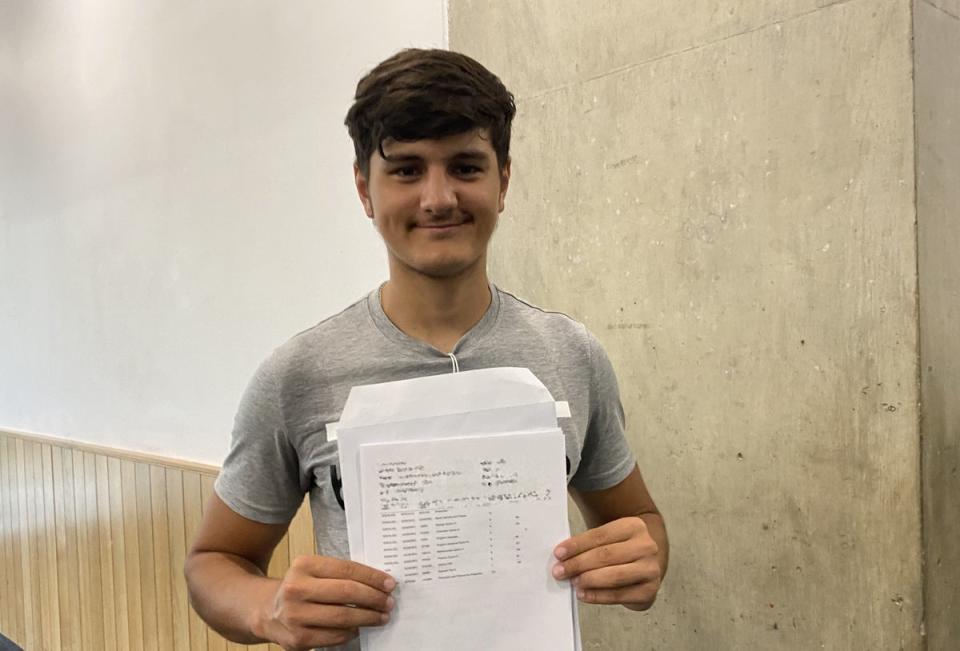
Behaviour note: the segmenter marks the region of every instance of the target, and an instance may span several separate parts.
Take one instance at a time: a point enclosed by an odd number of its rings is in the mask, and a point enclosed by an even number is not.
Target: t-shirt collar
[[[368,294],[367,301],[370,315],[376,327],[387,339],[404,348],[432,355],[448,356],[447,354],[422,341],[412,338],[397,327],[384,312],[380,295],[384,283]],[[494,284],[490,283],[491,302],[481,319],[469,330],[462,336],[453,349],[453,354],[458,354],[464,349],[474,344],[489,332],[499,316],[500,306],[500,293]]]

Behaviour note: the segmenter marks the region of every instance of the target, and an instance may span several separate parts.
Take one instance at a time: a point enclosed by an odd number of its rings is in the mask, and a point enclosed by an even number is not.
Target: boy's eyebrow
[[[456,153],[452,158],[459,160],[482,160],[484,161],[489,159],[489,154],[482,150],[472,149],[468,149]]]
[[[450,159],[457,160],[486,161],[490,158],[488,153],[482,150],[476,149],[466,149],[455,153]],[[414,153],[399,153],[397,154],[381,154],[381,158],[388,163],[397,163],[417,161],[422,160],[422,156]]]
[[[421,156],[414,154],[381,154],[381,158],[388,163],[403,162],[416,161],[421,160]]]

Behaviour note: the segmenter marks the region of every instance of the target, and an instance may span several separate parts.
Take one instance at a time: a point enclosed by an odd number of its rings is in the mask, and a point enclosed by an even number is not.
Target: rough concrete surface
[[[472,54],[482,61],[509,61],[510,89],[519,96],[528,97],[568,84],[580,82],[729,38],[850,0],[781,0],[777,2],[744,2],[740,0],[685,0],[682,11],[676,11],[676,5],[664,1],[626,2],[619,0],[597,0],[587,3],[568,0],[533,0],[501,2],[494,7],[482,0],[454,0],[449,3],[450,43],[469,42]],[[480,35],[498,35],[506,24],[513,38],[485,38]]]
[[[584,642],[587,649],[920,649],[921,595],[916,270],[912,98],[911,10],[909,1],[779,2],[691,1],[680,12],[673,1],[573,3],[513,0],[496,4],[450,0],[450,47],[477,56],[518,93],[513,182],[490,265],[495,281],[526,298],[583,320],[606,346],[618,371],[632,444],[670,528],[674,555],[659,605],[645,616],[608,606],[584,608]]]
[[[918,229],[920,284],[920,325],[921,337],[924,528],[926,625],[929,650],[960,648],[960,463],[960,290],[960,105],[960,0],[930,2],[920,0],[915,5]]]
[[[923,4],[927,7],[918,7],[916,11],[923,11],[924,15],[919,18],[924,23],[915,22],[915,29],[917,33],[932,22],[939,22],[943,25],[946,18],[952,18],[960,21],[960,0],[916,0],[915,5]],[[956,51],[954,46],[950,45],[941,53],[948,56],[953,49],[954,57]],[[930,12],[931,9],[938,10],[942,16],[937,17],[936,14]]]

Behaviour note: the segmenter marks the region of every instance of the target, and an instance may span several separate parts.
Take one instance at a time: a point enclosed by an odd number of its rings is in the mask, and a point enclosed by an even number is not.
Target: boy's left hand
[[[643,518],[632,516],[615,520],[563,541],[555,548],[554,553],[559,562],[551,569],[555,579],[570,579],[580,600],[587,603],[602,604],[620,604],[633,610],[647,610],[654,602],[660,585],[661,569],[658,560],[658,546],[649,533]]]

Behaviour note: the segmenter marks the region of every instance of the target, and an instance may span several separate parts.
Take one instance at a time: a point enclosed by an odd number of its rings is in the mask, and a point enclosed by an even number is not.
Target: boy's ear
[[[498,212],[503,212],[505,205],[505,198],[509,185],[511,170],[511,159],[508,158],[502,170],[500,170],[500,180],[499,203]]]
[[[358,164],[354,163],[353,168],[357,192],[365,212],[368,217],[372,219],[374,215],[372,203],[370,196],[368,183]]]

